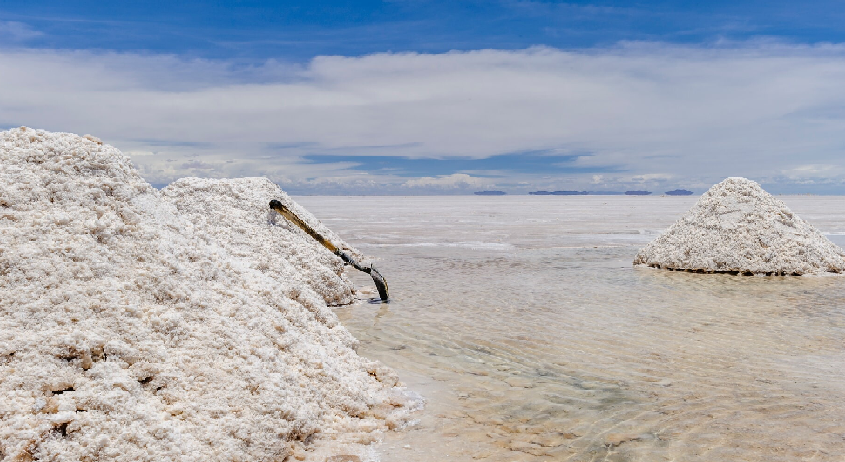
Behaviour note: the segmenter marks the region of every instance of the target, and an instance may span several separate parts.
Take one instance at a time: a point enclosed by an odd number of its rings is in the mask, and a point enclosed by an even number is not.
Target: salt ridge
[[[229,461],[281,460],[301,453],[306,442],[332,437],[363,444],[378,440],[378,433],[403,424],[409,402],[391,369],[354,353],[356,342],[325,303],[347,303],[353,299],[352,287],[343,275],[341,263],[321,246],[277,221],[266,211],[269,199],[284,199],[313,226],[324,227],[268,180],[181,180],[160,193],[140,177],[126,156],[95,138],[23,128],[0,132],[0,460]],[[329,234],[336,244],[349,249],[337,236]]]

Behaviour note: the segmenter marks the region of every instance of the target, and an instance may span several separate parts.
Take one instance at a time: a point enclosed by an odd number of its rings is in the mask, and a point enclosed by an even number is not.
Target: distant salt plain
[[[393,301],[387,304],[361,302],[336,309],[341,321],[362,342],[358,352],[395,368],[406,383],[429,399],[418,426],[389,436],[379,450],[383,461],[658,461],[748,461],[843,460],[845,454],[845,277],[747,277],[718,274],[693,274],[631,267],[634,254],[689,209],[698,197],[472,197],[296,197],[297,201],[345,239],[379,260],[377,265],[390,282]],[[845,245],[845,197],[780,196],[792,210],[841,246]]]

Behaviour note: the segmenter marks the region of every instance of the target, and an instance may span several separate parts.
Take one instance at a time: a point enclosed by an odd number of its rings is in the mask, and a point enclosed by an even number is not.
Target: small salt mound
[[[391,410],[407,403],[397,395],[395,374],[378,363],[359,357],[353,349],[356,341],[324,304],[350,301],[351,287],[340,273],[340,263],[323,248],[268,218],[267,203],[282,193],[263,179],[220,182],[185,180],[162,194],[144,181],[122,153],[94,138],[20,128],[0,133],[0,460],[181,461],[284,460],[299,444],[328,435],[361,435],[360,442],[369,442],[377,432],[402,423]]]
[[[667,269],[706,272],[724,272],[748,274],[791,275],[838,273],[845,271],[845,252],[827,239],[820,232],[791,212],[784,203],[763,190],[756,182],[744,178],[732,177],[715,185],[703,195],[691,210],[659,237],[639,251],[633,264]]]

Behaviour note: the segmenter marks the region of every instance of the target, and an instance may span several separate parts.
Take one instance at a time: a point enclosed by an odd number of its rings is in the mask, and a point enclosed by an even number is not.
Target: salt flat
[[[298,201],[347,241],[381,260],[377,264],[390,281],[393,301],[388,305],[365,303],[335,309],[342,323],[362,342],[358,352],[395,368],[405,382],[428,397],[427,409],[417,427],[389,437],[380,449],[382,461],[477,460],[751,461],[840,460],[845,456],[845,387],[840,380],[845,370],[845,280],[841,277],[751,277],[681,273],[631,266],[635,253],[694,205],[697,197],[296,197]],[[845,243],[845,197],[778,196],[797,214],[841,246]]]

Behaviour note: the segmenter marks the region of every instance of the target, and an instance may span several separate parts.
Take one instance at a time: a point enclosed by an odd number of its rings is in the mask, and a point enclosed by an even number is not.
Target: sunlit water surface
[[[336,309],[342,321],[361,342],[359,352],[395,368],[408,386],[422,393],[429,401],[418,426],[388,436],[380,449],[382,461],[525,461],[529,460],[618,461],[845,461],[845,277],[753,277],[695,274],[631,267],[636,252],[689,209],[698,198],[642,197],[507,197],[297,197],[298,201],[349,242],[379,259],[377,265],[390,283],[392,301],[388,304],[361,303]],[[782,197],[795,212],[841,245],[845,244],[845,197]],[[372,284],[363,273],[353,279],[361,288]]]

